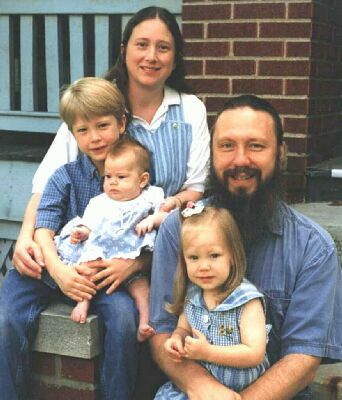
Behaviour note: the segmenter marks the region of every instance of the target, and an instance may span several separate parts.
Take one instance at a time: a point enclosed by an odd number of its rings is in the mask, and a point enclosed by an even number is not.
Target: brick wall
[[[227,95],[235,95],[243,93],[254,93],[271,101],[281,114],[285,129],[285,137],[288,148],[288,157],[286,177],[289,201],[303,201],[305,186],[305,169],[308,164],[326,159],[337,154],[342,129],[341,101],[342,53],[342,2],[338,0],[281,0],[276,1],[242,0],[211,1],[207,0],[183,0],[182,27],[186,45],[186,59],[189,84],[204,101],[207,107],[210,123]]]
[[[59,400],[63,399],[68,400],[94,400],[99,399],[98,392],[97,374],[98,358],[92,359],[84,359],[45,353],[32,352],[32,363],[30,385],[31,398],[35,400]]]

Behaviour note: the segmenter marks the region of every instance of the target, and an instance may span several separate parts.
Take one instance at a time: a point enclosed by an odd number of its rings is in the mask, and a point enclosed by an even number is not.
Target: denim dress
[[[187,168],[192,140],[192,128],[191,124],[185,122],[184,119],[182,103],[178,104],[170,105],[165,119],[161,124],[158,129],[150,131],[139,124],[130,124],[126,130],[129,134],[148,149],[150,153],[151,161],[150,180],[151,184],[163,188],[166,196],[171,196],[179,192],[186,180]]]
[[[189,287],[185,301],[184,312],[190,325],[204,334],[210,344],[222,346],[229,346],[241,344],[240,332],[239,327],[240,319],[244,304],[255,298],[259,298],[263,300],[263,295],[257,290],[255,286],[245,279],[244,279],[240,286],[235,289],[224,301],[215,308],[209,311],[205,306],[201,290],[198,286],[192,285]],[[269,366],[269,362],[266,354],[263,362],[257,366],[249,368],[235,368],[216,364],[208,362],[200,362],[217,380],[234,391],[239,392],[256,380],[259,376],[263,374]],[[158,390],[155,399],[159,400],[172,399],[179,400],[184,400],[188,398],[185,394],[180,391],[173,383],[168,382]],[[266,327],[267,337],[271,327],[268,324]]]

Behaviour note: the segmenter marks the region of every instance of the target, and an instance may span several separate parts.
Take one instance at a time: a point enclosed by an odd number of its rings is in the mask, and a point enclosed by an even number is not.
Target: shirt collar
[[[91,178],[96,178],[100,179],[100,177],[95,166],[92,162],[90,158],[86,155],[84,154],[80,154],[80,161],[83,168],[86,173]]]
[[[231,293],[215,308],[210,311],[227,311],[238,307],[255,298],[262,298],[263,296],[257,289],[254,285],[244,278],[241,284]],[[190,282],[187,292],[187,299],[196,307],[203,308],[204,304],[202,293],[202,289],[195,285]]]
[[[153,119],[149,125],[153,125],[156,121],[165,115],[168,110],[169,107],[173,105],[179,105],[180,103],[180,94],[175,90],[169,87],[165,86],[164,91],[164,96],[161,104],[157,110],[153,118]],[[142,120],[142,122],[146,122],[141,118],[137,116],[133,115],[133,121],[132,119],[133,124],[139,124]]]
[[[269,222],[267,227],[271,233],[282,236],[283,234],[283,225],[284,215],[286,211],[285,205],[281,200],[276,206],[276,211],[275,209],[274,215],[271,221]]]

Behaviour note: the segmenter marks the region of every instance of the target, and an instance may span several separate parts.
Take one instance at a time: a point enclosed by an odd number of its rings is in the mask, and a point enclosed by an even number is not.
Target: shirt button
[[[172,126],[174,129],[178,129],[178,123],[176,122],[175,121],[172,125]]]
[[[202,316],[202,320],[204,323],[208,323],[209,321],[209,316],[206,314]]]

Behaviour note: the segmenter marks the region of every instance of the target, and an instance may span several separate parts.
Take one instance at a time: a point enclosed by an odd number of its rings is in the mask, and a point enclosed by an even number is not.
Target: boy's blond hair
[[[87,77],[75,81],[66,88],[62,93],[60,104],[60,115],[63,120],[71,131],[76,119],[81,118],[87,120],[95,116],[110,115],[114,116],[118,122],[122,122],[123,117],[125,113],[125,108],[124,97],[116,86],[112,83],[102,78],[94,77]]]

